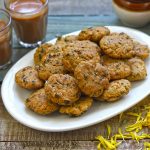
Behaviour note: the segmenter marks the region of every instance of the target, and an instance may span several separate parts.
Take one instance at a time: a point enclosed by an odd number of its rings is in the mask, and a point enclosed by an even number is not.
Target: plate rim
[[[59,132],[70,131],[80,129],[94,125],[109,119],[121,113],[122,112],[123,112],[132,107],[141,101],[146,97],[149,95],[150,91],[145,94],[142,98],[138,100],[134,103],[133,104],[128,106],[129,107],[125,107],[125,109],[118,111],[112,114],[109,114],[111,115],[104,118],[105,119],[98,120],[93,122],[92,120],[91,123],[86,124],[77,126],[75,127],[67,128],[63,129],[65,128],[60,129],[62,128],[57,129],[53,128],[52,129],[48,128],[50,129],[34,126],[29,124],[25,121],[21,120],[12,112],[10,108],[7,107],[7,101],[4,95],[5,91],[4,93],[5,87],[5,83],[7,83],[7,81],[6,81],[9,75],[12,71],[15,66],[22,61],[23,58],[27,56],[25,55],[29,55],[29,54],[34,52],[36,48],[34,48],[34,49],[30,51],[22,57],[14,64],[13,65],[9,70],[5,76],[2,83],[1,88],[1,95],[3,103],[6,109],[11,116],[20,123],[24,125],[33,129],[40,130],[40,131],[53,132]],[[109,28],[113,28],[128,29],[134,31],[141,34],[146,35],[149,39],[150,41],[150,36],[147,34],[143,32],[139,31],[138,30],[126,27],[118,26],[105,26]],[[68,34],[63,35],[63,36],[72,35],[76,33],[81,31],[82,30],[77,30],[79,31],[72,32]],[[46,42],[44,43],[50,43],[56,41],[57,38],[55,38]]]

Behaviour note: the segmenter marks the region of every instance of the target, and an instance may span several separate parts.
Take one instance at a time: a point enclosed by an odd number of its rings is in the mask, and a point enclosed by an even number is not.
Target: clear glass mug
[[[24,47],[35,47],[41,44],[44,40],[46,35],[47,27],[48,8],[48,0],[4,0],[4,5],[5,7],[9,12],[12,18],[13,27],[14,27],[19,43]]]
[[[1,9],[0,10],[0,69],[4,69],[11,63],[12,49],[12,33],[11,22],[11,18],[9,14],[5,10]]]

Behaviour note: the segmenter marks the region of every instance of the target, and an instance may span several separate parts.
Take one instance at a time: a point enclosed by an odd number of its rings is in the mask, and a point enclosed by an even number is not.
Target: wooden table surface
[[[98,143],[95,139],[96,136],[100,134],[107,138],[107,134],[106,125],[109,124],[112,128],[112,133],[117,133],[119,127],[124,128],[126,124],[123,122],[119,122],[119,116],[114,117],[111,119],[95,125],[82,129],[73,131],[56,133],[49,132],[43,132],[32,129],[24,126],[19,123],[10,116],[6,110],[3,104],[1,96],[0,97],[0,150],[20,150],[24,149],[29,150],[85,150],[95,150]],[[60,14],[64,11],[56,11],[57,15],[54,14],[54,10],[49,14],[48,21],[48,28],[46,40],[52,39],[57,35],[61,35],[78,30],[84,27],[87,27],[101,25],[117,25],[124,26],[117,18],[114,13],[107,10],[112,10],[110,5],[109,8],[105,9],[104,13],[97,11],[96,15],[89,12],[89,15],[85,15],[85,13],[80,10],[80,14],[76,14],[68,10],[68,15]],[[126,143],[121,144],[118,148],[120,150],[136,150],[143,149],[143,142],[146,141],[150,142],[150,139],[145,139],[138,143],[132,140],[127,140]],[[13,64],[25,54],[31,50],[27,49],[21,47],[17,42],[15,34],[13,38],[14,43],[13,48],[13,54],[12,61],[13,59]],[[142,28],[138,29],[150,35],[150,25],[149,25]],[[144,104],[148,104],[150,100],[150,96],[149,96],[137,105],[141,106]],[[6,74],[7,70],[3,71],[0,71],[0,81],[3,77]],[[149,129],[144,127],[143,132],[150,134]],[[63,0],[55,0],[57,4],[65,1]],[[110,0],[106,0],[106,4],[109,4]],[[51,0],[52,4],[54,5],[54,0]],[[66,0],[66,3],[69,2],[69,0]],[[132,122],[132,119],[127,121]],[[103,2],[98,0],[96,1]]]

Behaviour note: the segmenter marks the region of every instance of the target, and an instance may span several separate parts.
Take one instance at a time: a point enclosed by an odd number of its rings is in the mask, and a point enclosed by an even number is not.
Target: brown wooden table
[[[95,149],[98,143],[95,139],[96,136],[100,134],[107,138],[107,132],[106,125],[109,124],[112,128],[112,133],[117,133],[119,127],[123,128],[127,125],[123,121],[119,123],[119,115],[111,119],[93,126],[88,127],[83,129],[73,131],[56,133],[38,131],[24,126],[19,123],[10,116],[3,105],[2,99],[0,95],[0,150],[20,150],[24,149],[29,150],[85,150],[91,150]],[[56,4],[60,4],[61,11],[57,11],[57,16],[51,9],[49,16],[48,21],[49,19],[47,36],[46,40],[50,40],[59,34],[60,35],[78,30],[84,27],[94,26],[101,25],[122,25],[113,12],[107,10],[112,10],[109,4],[110,0],[107,0],[106,3],[108,8],[106,10],[106,5],[103,13],[97,11],[96,15],[90,12],[88,16],[84,14],[86,13],[81,10],[81,4],[80,7],[80,12],[83,14],[71,14],[71,10],[65,10],[69,15],[59,15],[63,10],[62,4],[64,3],[64,0],[59,0],[61,1],[56,0]],[[135,141],[131,140],[127,140],[126,143],[121,144],[118,149],[121,150],[134,150],[143,149],[143,142],[146,141],[150,142],[150,139],[143,139],[139,144]],[[13,58],[12,56],[13,64],[20,58],[28,52],[29,52],[29,49],[25,49],[19,46],[14,34]],[[150,35],[150,25],[139,29],[140,30]],[[139,104],[137,105],[141,106],[144,104],[149,104],[150,96],[149,96]],[[7,70],[3,71],[0,71],[0,81],[3,77],[6,74]],[[149,128],[144,128],[143,132],[150,134]],[[67,5],[71,5],[71,3],[69,4],[69,0],[66,0]],[[55,1],[51,0],[52,5],[53,7]],[[127,122],[132,122],[133,120],[127,119]],[[73,5],[72,7],[73,11],[75,8]],[[55,5],[56,9],[59,6]],[[89,7],[91,6],[87,4]]]

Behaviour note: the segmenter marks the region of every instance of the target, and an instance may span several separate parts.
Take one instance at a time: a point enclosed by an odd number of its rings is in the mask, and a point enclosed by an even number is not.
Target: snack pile
[[[122,97],[128,94],[131,88],[131,82],[145,79],[147,75],[147,72],[144,60],[149,57],[149,49],[147,45],[144,45],[133,39],[128,35],[124,33],[113,33],[106,27],[90,27],[92,28],[83,29],[77,36],[73,35],[64,37],[59,37],[54,45],[49,43],[46,43],[38,47],[34,55],[34,65],[23,68],[16,73],[15,80],[19,86],[28,90],[35,90],[26,100],[25,104],[28,108],[37,113],[43,115],[47,115],[55,111],[72,116],[79,116],[89,109],[94,101],[102,101],[113,102],[117,100],[121,100]]]

